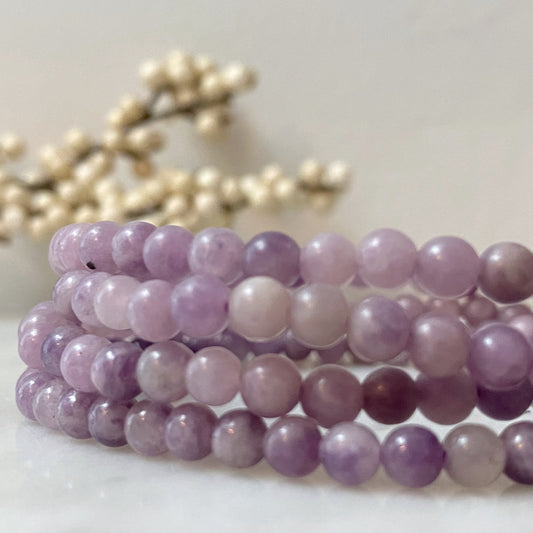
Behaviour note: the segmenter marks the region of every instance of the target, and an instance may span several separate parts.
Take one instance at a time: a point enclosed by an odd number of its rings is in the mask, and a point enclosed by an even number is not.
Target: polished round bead
[[[263,419],[243,409],[237,409],[226,413],[219,419],[214,429],[212,437],[212,451],[218,459],[228,466],[236,468],[245,468],[257,464],[263,457],[263,439],[267,429]]]
[[[91,407],[96,398],[95,394],[70,390],[62,396],[58,404],[57,413],[57,420],[59,427],[63,432],[76,439],[87,439],[91,437],[88,427],[88,414]]]
[[[110,277],[110,274],[103,272],[94,272],[89,274],[79,282],[72,292],[71,297],[71,308],[76,317],[84,324],[91,326],[102,326],[102,324],[96,315],[94,308],[94,302],[95,296],[101,284]]]
[[[121,227],[113,236],[111,244],[112,259],[122,273],[142,279],[150,278],[150,273],[145,264],[143,256],[143,251],[145,242],[149,236],[156,228],[153,224],[141,221],[132,221]]]
[[[508,325],[513,328],[520,332],[533,348],[533,315],[529,314],[524,314],[516,316],[508,321]]]
[[[380,444],[373,432],[361,424],[350,422],[342,422],[332,427],[321,439],[319,453],[320,461],[329,475],[335,480],[345,485],[358,485],[372,478],[379,468],[380,462]]]
[[[463,305],[463,316],[472,327],[477,327],[485,322],[496,319],[498,314],[498,311],[494,303],[490,300],[482,296],[473,296]]]
[[[501,303],[512,303],[519,302],[528,298],[533,294],[533,253],[522,245],[510,242],[502,242],[493,245],[483,252],[481,256],[481,269],[479,277],[479,288],[491,299]]]
[[[258,341],[271,339],[277,337],[287,328],[289,321],[289,314],[291,303],[291,295],[282,284],[271,278],[260,276],[246,279],[233,289],[229,301],[229,325],[237,333],[250,340]]]
[[[395,288],[403,285],[412,277],[417,259],[417,251],[414,242],[404,234],[396,230],[387,228],[373,231],[363,238],[357,248],[357,260],[359,267],[359,275],[367,285],[383,288]]]
[[[36,420],[33,410],[33,401],[35,396],[40,389],[53,381],[55,377],[49,373],[30,368],[31,371],[22,375],[17,382],[15,389],[15,397],[17,406],[19,410],[23,415],[31,420]]]
[[[500,307],[498,315],[499,320],[506,323],[516,316],[525,315],[531,314],[531,309],[527,305],[523,304],[514,304],[502,307]]]
[[[54,286],[52,299],[58,312],[62,314],[66,318],[70,320],[76,320],[76,316],[72,309],[71,298],[73,292],[81,281],[90,274],[84,270],[76,270],[64,273]]]
[[[166,342],[155,343],[145,348],[137,364],[136,374],[139,385],[143,392],[155,402],[172,402],[180,399],[187,395],[186,378],[186,369],[193,353],[188,347],[175,341],[164,341]]]
[[[406,294],[407,295],[402,295],[396,298],[396,302],[400,305],[410,321],[412,321],[427,310],[425,304],[417,297],[412,295]]]
[[[140,454],[150,456],[160,455],[168,450],[165,441],[165,430],[167,418],[171,410],[166,404],[153,403],[148,400],[143,400],[133,405],[126,417],[124,429],[127,442],[133,450]]]
[[[166,445],[169,451],[179,458],[184,460],[191,461],[199,460],[207,456],[211,453],[212,445],[212,436],[217,420],[215,413],[208,407],[202,404],[194,403],[188,403],[179,405],[173,409],[168,417],[166,425],[165,437]]]
[[[278,418],[268,429],[263,440],[263,449],[265,458],[272,468],[281,474],[290,477],[300,477],[308,475],[316,469],[319,464],[319,450],[321,435],[316,423],[312,419],[300,416],[291,415]]]
[[[169,225],[158,228],[149,235],[144,243],[143,254],[143,260],[148,270],[153,277],[175,283],[181,280],[188,275],[190,271],[188,261],[189,250],[193,239],[192,233],[181,227]]]
[[[141,283],[133,277],[122,275],[117,275],[110,277],[102,282],[95,294],[94,299],[94,309],[97,319],[106,327],[116,330],[124,330],[129,329],[130,325],[127,314],[128,303],[131,296]]]
[[[216,346],[211,346],[203,349],[194,354],[188,364],[186,371],[186,383],[189,394],[198,401],[210,405],[222,405],[232,400],[239,391],[241,368],[241,362],[237,356],[225,348]]]
[[[256,342],[251,342],[249,343],[251,347],[253,354],[257,356],[270,353],[280,353],[284,351],[285,345],[285,340],[284,333],[274,338],[266,341]]]
[[[509,426],[501,433],[500,438],[503,443],[506,455],[506,459],[504,472],[511,480],[522,484],[533,485],[533,422],[526,421],[513,424]]]
[[[81,262],[88,270],[95,270],[115,273],[119,270],[112,257],[112,240],[114,236],[121,227],[116,223],[111,221],[103,221],[92,224],[87,230],[79,242],[78,255]]]
[[[225,228],[208,228],[197,233],[192,242],[190,248],[188,257],[190,270],[196,274],[210,274],[216,276],[226,283],[230,283],[238,278],[242,274],[242,270],[244,250],[244,243],[233,230]]]
[[[64,378],[70,386],[82,392],[96,392],[96,388],[91,379],[91,366],[98,352],[103,348],[110,344],[110,340],[91,334],[87,334],[79,337],[69,342],[65,348],[61,357],[60,366],[61,372]]]
[[[297,243],[291,238],[284,233],[273,231],[269,231],[258,234],[254,237],[246,244],[244,253],[243,266],[244,275],[247,277],[258,276],[267,276],[272,278],[287,286],[291,286],[297,281],[300,271],[299,263],[300,259],[300,249]]]
[[[436,436],[428,429],[415,425],[404,425],[390,433],[386,438],[381,447],[381,462],[389,476],[398,483],[404,486],[412,488],[423,487],[433,482],[438,476],[444,465],[445,457],[445,452]]]
[[[184,335],[179,335],[176,339],[183,343],[195,352],[208,346],[221,346],[228,349],[234,353],[241,361],[245,359],[248,354],[252,351],[251,343],[236,333],[229,329],[226,329],[212,337],[194,338]]]
[[[354,420],[363,406],[363,390],[357,378],[348,371],[336,365],[324,365],[312,371],[303,382],[300,395],[300,402],[305,413],[316,420],[319,425],[328,428],[340,422]]]
[[[86,232],[91,226],[87,223],[71,224],[62,228],[55,233],[50,242],[48,256],[48,260],[51,267],[57,274],[63,274],[68,271],[79,270],[85,268],[79,257],[78,252],[80,242]]]
[[[56,430],[60,429],[57,415],[58,405],[62,397],[70,388],[68,384],[60,378],[56,378],[43,385],[36,393],[33,399],[33,412],[36,420],[43,426]]]
[[[477,424],[465,424],[457,427],[448,433],[443,442],[446,455],[445,469],[451,478],[460,485],[471,487],[483,487],[495,481],[502,472],[505,465],[505,450],[502,442],[494,432],[488,428]]]
[[[332,347],[318,350],[318,354],[322,362],[328,364],[338,363],[345,353],[349,351],[348,345],[345,338],[338,343]]]
[[[300,256],[300,272],[304,281],[308,283],[317,282],[335,285],[342,285],[351,281],[355,275],[357,270],[356,250],[354,245],[347,239],[343,236],[332,233],[320,233],[308,242],[301,251]]]
[[[171,296],[171,310],[174,321],[178,329],[186,335],[193,337],[211,337],[224,330],[228,321],[228,303],[231,291],[221,280],[210,274],[203,274],[190,276],[175,287]]]
[[[97,354],[91,366],[91,379],[97,390],[104,396],[112,400],[120,401],[132,399],[140,393],[140,388],[137,382],[136,375],[136,369],[137,363],[142,351],[138,345],[130,342],[120,341],[115,342],[103,347]]]
[[[415,366],[429,377],[438,378],[453,376],[467,363],[470,347],[470,337],[464,324],[451,315],[440,312],[429,312],[418,317],[413,323],[407,349],[411,360]]]
[[[91,435],[96,441],[103,445],[110,447],[119,447],[123,446],[127,443],[124,431],[124,426],[131,404],[129,403],[118,402],[103,398],[98,398],[92,405],[89,410],[88,417],[88,428]]]
[[[305,345],[315,348],[326,348],[336,344],[346,335],[349,312],[349,306],[342,290],[338,287],[321,283],[312,283],[299,289],[293,294],[290,308],[289,323],[292,333],[296,339]]]
[[[137,337],[152,342],[159,342],[171,339],[177,334],[179,330],[172,314],[171,301],[173,287],[169,282],[161,280],[150,280],[143,283],[136,288],[130,296],[127,308],[127,317],[130,327]]]
[[[309,347],[303,344],[299,340],[295,339],[293,334],[290,330],[286,330],[284,334],[282,335],[284,344],[283,349],[282,349],[289,358],[295,361],[304,359],[310,354],[311,350]]]
[[[374,371],[366,377],[363,383],[364,409],[371,418],[383,424],[396,424],[407,420],[414,412],[417,406],[417,396],[415,384],[409,375],[402,370],[395,368],[389,368],[385,367]]]
[[[48,372],[56,376],[61,376],[60,361],[64,349],[69,342],[85,334],[83,328],[72,324],[70,325],[59,326],[46,336],[41,347],[41,358],[44,369]]]
[[[519,417],[530,407],[533,400],[533,386],[530,379],[526,378],[518,385],[508,390],[499,391],[491,390],[478,386],[478,409],[491,418],[499,420],[512,420]]]
[[[348,342],[351,349],[355,354],[360,355],[371,361],[386,361],[392,359],[405,349],[409,337],[410,327],[410,322],[400,305],[396,302],[381,296],[369,296],[353,308],[349,319],[348,336]]]
[[[497,390],[513,388],[522,382],[529,374],[533,361],[532,349],[522,334],[507,325],[493,323],[480,328],[472,336],[471,352],[469,362],[469,368],[476,382],[486,388]]]
[[[254,358],[243,367],[241,378],[241,395],[248,408],[256,415],[266,417],[274,417],[286,414],[298,403],[301,383],[301,376],[295,364],[288,359],[276,354],[266,354]]]
[[[461,422],[468,417],[476,405],[478,400],[476,386],[471,376],[465,369],[453,376],[436,379],[419,374],[416,380],[416,387],[418,395],[418,408],[426,418],[439,424],[449,425]]]
[[[31,330],[42,325],[47,325],[44,327],[49,327],[52,329],[57,326],[71,323],[58,312],[53,301],[45,301],[33,307],[20,322],[18,328],[18,336],[19,340],[27,333]]]
[[[429,241],[419,250],[415,272],[415,280],[422,289],[428,293],[439,297],[448,298],[458,297],[465,294],[476,285],[480,267],[480,260],[474,249],[465,241],[456,237],[444,236],[435,238]]]
[[[427,300],[426,305],[428,311],[435,311],[448,314],[458,318],[462,315],[462,309],[460,303],[456,300],[445,299],[437,298],[431,298]]]

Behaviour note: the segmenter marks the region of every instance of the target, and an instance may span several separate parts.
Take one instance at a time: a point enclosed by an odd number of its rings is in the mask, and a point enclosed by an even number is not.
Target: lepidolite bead
[[[44,369],[48,372],[56,376],[61,376],[60,361],[64,349],[69,342],[80,336],[84,335],[85,331],[80,327],[72,324],[68,325],[59,326],[46,336],[41,348],[41,358]]]
[[[143,400],[133,405],[126,417],[124,428],[126,439],[131,448],[143,455],[154,456],[167,452],[167,447],[165,441],[165,430],[167,418],[170,412],[170,408],[165,404],[159,404],[151,402],[148,400]]]
[[[101,322],[97,317],[94,308],[94,302],[95,296],[101,284],[110,277],[110,274],[105,272],[94,272],[89,274],[81,280],[71,294],[71,308],[76,317],[83,323],[90,326],[102,326]]]
[[[85,233],[91,226],[87,223],[78,223],[76,224],[71,224],[62,228],[55,233],[50,242],[48,256],[48,260],[51,267],[56,273],[61,275],[68,271],[77,270],[85,268],[79,257],[78,252],[79,244]]]
[[[509,478],[518,483],[532,485],[533,483],[533,422],[525,421],[513,424],[509,426],[501,433],[500,437],[504,446],[506,455],[506,459],[504,472]]]
[[[263,449],[265,458],[272,468],[283,475],[290,477],[301,477],[309,474],[315,470],[319,464],[319,450],[321,435],[315,422],[309,418],[293,415],[281,417],[270,426],[265,435],[263,443]]]
[[[62,396],[58,404],[57,411],[57,421],[60,429],[71,437],[78,439],[87,439],[91,437],[88,427],[88,414],[91,407],[96,398],[95,394],[81,392],[74,390],[70,390]]]
[[[112,257],[119,270],[125,274],[136,277],[140,279],[146,279],[150,274],[144,262],[143,253],[144,244],[149,235],[156,229],[154,225],[143,221],[132,221],[121,227],[114,235],[111,244],[111,249]]]
[[[500,308],[498,313],[498,317],[500,321],[507,323],[516,316],[527,315],[531,314],[531,309],[527,305],[523,304],[512,304]]]
[[[131,404],[129,403],[118,402],[103,398],[98,398],[91,406],[88,413],[88,428],[91,435],[95,440],[104,445],[110,447],[119,447],[126,445],[126,439],[124,431],[124,426]]]
[[[386,438],[381,447],[381,462],[387,473],[393,480],[402,485],[410,488],[423,487],[433,482],[439,475],[443,467],[445,459],[445,452],[436,436],[428,429],[415,425],[405,425],[391,432]]]
[[[321,439],[319,453],[321,463],[332,478],[345,485],[358,485],[372,478],[380,466],[380,444],[374,433],[364,426],[356,423],[348,422],[342,422],[332,427]]]
[[[56,326],[69,323],[70,322],[58,312],[53,301],[45,301],[33,307],[20,322],[18,328],[18,337],[19,339],[29,331],[38,326],[45,324],[50,324],[52,329]]]
[[[129,329],[130,325],[127,314],[128,303],[131,296],[141,283],[133,277],[122,275],[116,275],[108,278],[101,283],[94,297],[94,309],[97,319],[106,327],[116,330],[124,330]]]
[[[36,420],[42,425],[55,430],[60,429],[57,415],[58,411],[58,405],[62,397],[70,388],[68,384],[60,378],[56,378],[43,385],[36,393],[33,399],[33,412]]]
[[[533,387],[528,377],[517,386],[507,390],[491,390],[478,386],[478,394],[479,398],[478,405],[479,410],[492,418],[499,420],[511,420],[516,418],[523,414],[530,406],[533,400]]]
[[[76,270],[65,273],[55,284],[52,298],[56,308],[64,317],[70,320],[76,320],[76,316],[72,309],[71,300],[71,296],[78,285],[89,273],[85,270]]]
[[[237,468],[249,467],[258,463],[263,457],[263,439],[267,429],[263,419],[243,409],[237,409],[226,413],[219,419],[214,429],[212,437],[212,448],[214,455],[226,465]]]
[[[349,351],[348,344],[345,338],[338,343],[331,347],[317,350],[319,356],[322,362],[328,364],[338,363],[345,353]]]
[[[317,421],[319,425],[329,428],[340,422],[354,420],[361,409],[363,404],[363,391],[358,379],[348,371],[336,365],[323,365],[310,373],[303,382],[300,395],[300,401],[303,409],[306,414]]]
[[[515,317],[508,321],[508,325],[513,328],[520,332],[533,348],[533,315],[529,314],[525,314],[523,315],[519,315]]]
[[[443,444],[446,454],[445,468],[452,479],[459,484],[469,487],[480,487],[488,485],[497,479],[505,467],[505,450],[502,442],[494,432],[486,427],[474,424],[465,424],[454,428],[446,437]]]
[[[408,294],[402,295],[396,298],[396,301],[402,308],[410,321],[412,321],[427,310],[425,305],[420,299],[415,296]]]
[[[45,386],[53,380],[54,376],[46,372],[33,369],[29,369],[32,371],[22,375],[17,382],[15,390],[15,397],[17,406],[19,410],[23,415],[31,420],[36,420],[33,410],[33,401],[35,396],[41,387]]]
[[[498,315],[498,311],[494,303],[490,300],[482,296],[473,296],[467,301],[463,307],[463,315],[471,326],[476,327],[487,321],[495,319]]]
[[[284,345],[282,349],[289,358],[295,361],[305,359],[309,354],[312,350],[307,346],[306,346],[296,339],[295,339],[293,334],[290,330],[286,330],[283,336]]]
[[[79,243],[78,254],[81,263],[89,270],[95,270],[116,273],[118,269],[112,257],[112,240],[114,236],[121,227],[116,223],[111,221],[103,221],[92,224],[84,234]]]
[[[179,458],[184,460],[191,461],[199,460],[205,457],[211,453],[212,445],[212,436],[215,425],[217,421],[217,417],[211,409],[203,404],[191,403],[179,405],[173,409],[168,417],[166,425],[165,437],[166,445],[169,451]]]

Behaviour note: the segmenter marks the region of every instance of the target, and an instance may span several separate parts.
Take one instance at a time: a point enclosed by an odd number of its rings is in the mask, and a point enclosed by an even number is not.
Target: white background
[[[213,162],[229,172],[248,172],[275,161],[291,172],[304,157],[345,158],[356,170],[354,185],[329,220],[308,214],[276,219],[246,215],[236,226],[245,238],[268,226],[290,230],[302,243],[321,228],[339,231],[356,241],[373,228],[389,226],[404,230],[420,244],[437,234],[457,234],[469,239],[479,251],[497,240],[515,240],[533,247],[533,3],[527,0],[296,1],[90,1],[51,0],[46,2],[0,2],[0,129],[21,132],[35,149],[47,141],[58,141],[68,128],[77,124],[97,134],[103,130],[105,112],[126,92],[143,93],[135,72],[141,59],[162,57],[173,46],[210,54],[222,63],[236,58],[256,67],[261,77],[257,90],[238,99],[236,119],[225,140],[211,144],[199,140],[188,125],[171,126],[168,134],[178,139],[164,157],[168,163],[189,167]],[[12,387],[22,367],[16,356],[15,321],[2,324],[4,369],[0,381],[0,514],[6,533],[28,531],[273,531],[383,531],[430,527],[435,531],[501,531],[512,524],[519,531],[529,530],[532,516],[529,491],[513,487],[503,479],[489,490],[474,494],[452,486],[444,477],[432,488],[412,493],[380,479],[361,490],[347,490],[336,486],[319,473],[299,482],[277,478],[264,465],[240,474],[209,464],[185,466],[168,459],[144,460],[126,451],[110,452],[89,443],[74,442],[25,422],[14,409]],[[22,240],[0,251],[0,312],[18,317],[35,302],[48,297],[54,280],[45,263],[45,248]]]

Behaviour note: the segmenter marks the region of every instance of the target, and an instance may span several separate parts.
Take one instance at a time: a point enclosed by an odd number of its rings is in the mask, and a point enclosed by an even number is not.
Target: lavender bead
[[[18,352],[20,357],[25,364],[30,367],[39,369],[43,369],[43,363],[41,359],[41,352],[42,346],[47,336],[57,327],[61,325],[68,325],[72,323],[65,319],[53,318],[37,324],[30,329],[26,328],[22,335],[19,337],[18,346]]]
[[[238,392],[240,383],[241,363],[237,356],[223,347],[212,346],[203,349],[193,355],[188,364],[186,371],[186,382],[188,391],[197,401],[211,405],[222,405],[231,401]]]
[[[355,353],[362,356],[371,361],[386,361],[392,359],[405,349],[409,337],[410,323],[408,318],[399,304],[381,296],[370,296],[353,308],[349,321],[348,342],[351,350]]]
[[[510,425],[501,433],[500,438],[504,445],[506,456],[506,460],[504,472],[509,478],[518,483],[532,485],[533,483],[533,423],[528,421],[526,422],[520,422]]]
[[[226,412],[219,420],[214,429],[212,437],[212,448],[214,455],[226,465],[236,468],[245,468],[257,464],[263,457],[263,440],[267,427],[261,418],[243,409]]]
[[[523,314],[515,317],[508,321],[508,325],[521,333],[531,346],[533,347],[533,315],[529,314]]]
[[[50,333],[46,337],[43,342],[41,349],[41,358],[44,369],[51,374],[60,377],[61,375],[60,362],[63,351],[69,342],[85,334],[83,328],[73,325],[64,325],[56,328]]]
[[[396,298],[396,301],[401,307],[411,322],[420,315],[426,311],[426,307],[422,301],[418,298],[412,295],[406,294],[408,295],[402,295]]]
[[[462,296],[475,286],[480,268],[480,261],[474,249],[465,241],[456,237],[444,236],[435,238],[429,241],[419,250],[415,273],[416,282],[428,293],[438,297],[451,298]]]
[[[76,317],[84,324],[92,326],[102,326],[102,324],[96,315],[94,308],[94,302],[95,296],[101,284],[110,277],[110,274],[103,272],[94,272],[89,274],[79,282],[72,292],[71,297],[71,308]]]
[[[58,404],[57,411],[57,420],[59,427],[63,432],[72,437],[78,439],[87,439],[91,437],[88,427],[88,414],[91,407],[96,398],[95,394],[81,392],[74,390],[70,390],[62,396]]]
[[[79,337],[69,342],[65,348],[61,357],[60,365],[61,373],[68,384],[72,387],[82,392],[96,392],[96,388],[91,379],[91,366],[97,354],[101,349],[110,344],[109,340],[91,334],[87,334]]]
[[[244,401],[250,411],[259,416],[268,417],[274,417],[286,414],[298,403],[301,383],[301,377],[297,367],[292,361],[276,354],[266,354],[257,357],[246,364],[243,368],[241,378],[241,394]]]
[[[33,412],[36,420],[43,426],[56,430],[60,429],[57,414],[58,405],[62,397],[70,388],[62,379],[56,378],[43,385],[36,393],[33,399]]]
[[[17,406],[19,410],[23,415],[31,420],[36,420],[33,410],[33,400],[38,391],[43,387],[47,386],[50,382],[54,380],[54,376],[46,372],[40,371],[35,369],[31,369],[32,373],[27,373],[19,378],[15,388],[15,397]]]
[[[56,283],[53,292],[53,300],[57,310],[59,312],[66,318],[70,320],[76,320],[76,316],[73,311],[71,304],[71,295],[77,286],[89,273],[86,271],[77,270],[75,271],[65,273]]]
[[[199,460],[205,457],[211,453],[212,439],[213,431],[217,421],[217,417],[211,409],[205,405],[193,403],[188,403],[179,405],[172,410],[167,420],[165,436],[166,444],[169,451],[179,458],[184,460],[191,461]]]
[[[198,233],[194,238],[191,244],[188,257],[190,270],[196,274],[210,274],[216,276],[226,283],[230,283],[238,278],[242,273],[242,267],[244,251],[244,244],[234,231],[224,228],[208,228]]]
[[[119,275],[110,277],[101,283],[94,297],[94,310],[97,318],[106,327],[116,330],[123,330],[128,329],[130,325],[127,314],[128,303],[131,296],[140,284],[138,280],[129,276]]]
[[[444,464],[445,458],[445,452],[435,435],[427,429],[416,425],[405,425],[389,433],[381,447],[381,461],[388,475],[395,481],[404,486],[412,488],[423,487],[433,482],[438,476]]]
[[[497,390],[511,389],[521,383],[528,375],[531,370],[533,359],[532,349],[521,333],[506,325],[496,323],[485,326],[477,330],[472,336],[471,352],[469,362],[469,369],[477,383],[486,388]]]
[[[319,425],[329,428],[340,422],[354,420],[363,406],[363,390],[357,378],[345,369],[335,365],[324,365],[312,371],[303,382],[300,395],[300,402],[305,413],[316,420]]]
[[[300,256],[300,269],[301,275],[306,283],[318,282],[336,285],[342,285],[351,281],[355,275],[357,270],[356,250],[354,245],[347,239],[339,235],[331,233],[320,233],[308,242],[301,251]]]
[[[140,388],[137,382],[136,375],[136,366],[142,351],[140,347],[134,343],[121,341],[112,343],[103,347],[97,354],[92,363],[91,370],[91,378],[93,383],[96,388],[103,396],[116,401],[130,400],[140,393]]]
[[[165,441],[165,430],[167,418],[171,410],[169,406],[162,404],[153,403],[148,400],[142,400],[134,405],[130,410],[126,418],[124,428],[126,439],[131,448],[138,453],[143,455],[152,456],[159,455],[167,451],[167,447]]]
[[[349,351],[348,345],[345,339],[344,339],[338,343],[330,348],[322,349],[318,350],[318,354],[322,362],[327,364],[331,364],[339,362],[340,360],[347,351]]]
[[[194,338],[182,334],[178,335],[175,339],[180,341],[188,347],[194,352],[198,351],[208,346],[221,346],[228,349],[234,353],[241,361],[245,359],[248,354],[252,351],[252,344],[236,333],[229,329],[225,329],[225,330],[217,334],[212,337]]]
[[[291,330],[287,330],[283,335],[284,345],[283,350],[289,359],[296,360],[302,360],[306,358],[312,350],[310,348],[304,345],[295,338]]]
[[[300,477],[308,475],[316,469],[319,463],[319,450],[321,435],[315,422],[309,418],[293,415],[281,417],[269,427],[265,435],[263,443],[264,456],[272,468],[283,475],[290,477]]]
[[[383,288],[394,288],[402,286],[410,279],[414,271],[417,258],[417,251],[413,242],[404,234],[394,229],[380,229],[372,232],[362,239],[357,249],[357,261],[359,265],[359,274],[365,283],[372,286]]]
[[[494,303],[488,299],[481,296],[473,296],[463,305],[463,315],[471,326],[477,327],[486,322],[494,319],[497,317],[498,313],[497,309]]]
[[[282,334],[270,340],[259,342],[251,342],[249,343],[251,347],[253,354],[257,356],[272,353],[283,353],[285,346],[285,336],[286,335]]]
[[[171,294],[171,311],[176,326],[186,335],[193,337],[211,337],[224,330],[228,321],[228,302],[230,295],[230,289],[218,278],[209,274],[202,274],[189,277],[177,285]]]
[[[528,298],[533,294],[533,253],[522,245],[510,242],[500,242],[488,248],[481,256],[481,269],[479,277],[479,288],[491,299],[501,303],[512,303],[519,302]]]
[[[522,383],[511,389],[502,391],[497,391],[491,390],[478,386],[477,392],[479,397],[478,406],[479,410],[490,417],[499,420],[511,420],[517,418],[525,412],[530,407],[533,400],[533,387],[529,379],[525,379]]]
[[[144,243],[143,254],[143,260],[148,270],[153,277],[175,283],[181,280],[190,273],[188,261],[188,256],[193,237],[192,233],[181,227],[168,225],[163,227],[158,228],[150,234]]]
[[[380,462],[380,444],[374,433],[364,426],[356,423],[348,422],[343,422],[332,427],[322,439],[320,443],[319,456],[321,462],[329,475],[335,480],[345,485],[358,485],[372,478],[379,468]]]
[[[92,224],[90,228],[86,231],[79,243],[78,254],[81,263],[89,270],[95,270],[108,272],[114,274],[118,269],[112,257],[112,249],[111,244],[114,236],[121,227],[114,222],[108,221],[103,221]]]
[[[148,278],[150,274],[144,262],[143,255],[143,250],[146,239],[157,228],[152,224],[140,221],[134,221],[126,224],[119,229],[113,237],[111,244],[111,251],[113,260],[119,270],[125,274],[142,279]]]
[[[86,232],[90,228],[90,224],[86,223],[79,223],[66,226],[57,231],[50,242],[48,256],[48,260],[51,267],[57,274],[63,274],[69,271],[78,270],[85,268],[79,257],[78,252],[79,244]]]
[[[461,306],[457,300],[450,300],[438,298],[429,298],[426,304],[428,311],[436,311],[448,314],[455,317],[460,317],[462,312]]]
[[[57,326],[69,323],[69,321],[62,316],[57,310],[53,301],[45,301],[33,307],[20,322],[18,328],[18,336],[19,341],[23,335],[32,329],[43,324],[53,323]]]
[[[267,276],[275,279],[286,286],[291,286],[297,281],[300,271],[299,263],[300,259],[300,249],[297,243],[291,238],[283,233],[273,231],[269,231],[258,234],[247,243],[245,247],[243,263],[244,276],[248,277],[257,276]]]
[[[465,424],[454,428],[446,437],[443,444],[446,454],[446,460],[445,467],[449,475],[455,482],[468,487],[480,487],[488,485],[497,479],[505,467],[505,450],[502,442],[493,431],[481,425]]]
[[[527,305],[523,304],[513,304],[500,308],[498,315],[499,320],[503,322],[509,322],[513,318],[520,315],[531,314],[531,309]]]
[[[104,398],[100,398],[95,401],[89,409],[88,418],[88,428],[90,433],[93,438],[104,446],[113,447],[120,447],[126,445],[126,439],[124,431],[125,420],[132,404],[117,402]]]

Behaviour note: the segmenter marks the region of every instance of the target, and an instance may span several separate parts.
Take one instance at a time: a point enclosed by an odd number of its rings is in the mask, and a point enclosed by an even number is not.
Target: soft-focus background
[[[339,231],[356,241],[371,229],[388,225],[406,231],[419,244],[437,234],[457,234],[469,239],[480,252],[490,243],[505,239],[533,246],[533,3],[529,0],[425,0],[381,1],[271,0],[267,2],[184,0],[0,1],[0,130],[14,130],[27,138],[35,152],[42,143],[58,140],[69,127],[77,125],[101,133],[105,113],[124,92],[142,92],[135,70],[142,59],[162,57],[173,46],[209,54],[222,63],[236,58],[256,67],[261,77],[258,88],[236,100],[237,117],[224,140],[212,144],[199,140],[188,124],[175,124],[167,131],[177,139],[162,158],[181,167],[212,163],[228,171],[247,172],[273,161],[292,171],[304,157],[345,158],[356,170],[354,186],[327,220],[308,214],[286,216],[277,220],[248,214],[236,226],[245,238],[268,226],[291,231],[302,243],[321,228]],[[342,490],[318,474],[302,481],[280,480],[263,466],[244,473],[209,467],[184,466],[165,459],[149,461],[122,450],[115,454],[88,443],[76,443],[20,420],[12,402],[12,385],[21,365],[15,358],[15,321],[3,324],[5,372],[1,372],[3,434],[0,491],[0,520],[6,533],[25,531],[272,531],[382,531],[430,528],[434,531],[501,531],[512,523],[518,531],[527,531],[531,523],[530,493],[503,482],[486,491],[471,493],[442,480],[430,489],[413,493],[380,480],[361,490]],[[14,245],[0,250],[0,313],[18,317],[34,303],[50,296],[53,278],[46,265],[45,246],[19,239]]]

